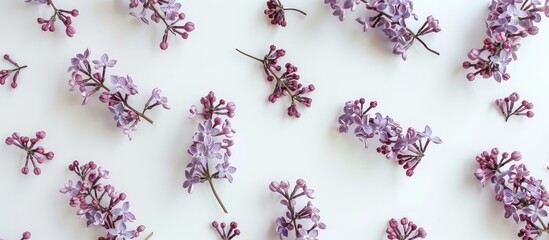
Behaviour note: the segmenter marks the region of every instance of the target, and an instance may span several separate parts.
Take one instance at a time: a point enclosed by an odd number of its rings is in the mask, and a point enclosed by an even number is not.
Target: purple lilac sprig
[[[261,62],[266,76],[267,81],[271,82],[276,79],[275,87],[272,93],[269,95],[268,100],[273,103],[283,96],[289,96],[291,101],[287,111],[288,116],[299,118],[301,115],[297,108],[297,102],[307,107],[310,107],[312,103],[312,99],[303,95],[314,91],[316,87],[312,84],[305,86],[299,83],[300,75],[297,74],[298,68],[290,63],[285,63],[285,71],[281,72],[282,68],[278,62],[281,57],[285,56],[286,51],[283,49],[277,49],[275,45],[271,45],[268,53],[262,59],[255,57],[236,49],[238,52],[248,57]]]
[[[310,199],[314,199],[314,190],[307,187],[306,181],[302,179],[298,179],[292,191],[290,193],[290,183],[286,180],[278,182],[272,181],[268,188],[273,192],[279,193],[284,199],[279,202],[287,208],[287,210],[284,215],[276,219],[276,232],[280,240],[290,238],[292,231],[297,240],[318,239],[318,231],[326,228],[326,225],[320,221],[319,209],[313,206],[312,202],[308,201],[301,209],[297,208],[297,200],[302,197]]]
[[[71,61],[71,65],[68,70],[73,75],[68,83],[71,91],[77,88],[81,91],[81,95],[84,99],[81,105],[86,105],[90,97],[96,93],[102,91],[99,97],[100,101],[107,104],[108,110],[113,114],[113,120],[117,122],[117,127],[123,129],[123,133],[127,135],[130,140],[132,139],[132,132],[136,130],[139,122],[143,119],[153,125],[153,121],[144,114],[155,107],[161,106],[165,109],[170,109],[167,103],[167,98],[161,95],[161,90],[157,88],[153,89],[151,96],[145,104],[142,110],[140,111],[131,106],[128,101],[130,97],[138,94],[137,87],[134,83],[130,75],[124,76],[111,75],[107,79],[107,68],[111,68],[115,66],[118,61],[110,59],[107,54],[103,54],[100,59],[91,61],[89,60],[90,52],[88,49],[82,54],[77,54]],[[111,86],[107,86],[109,81]]]
[[[519,104],[516,105],[518,106],[515,110],[515,104],[519,99],[519,94],[513,91],[509,96],[502,99],[498,99],[494,102],[498,107],[505,118],[506,123],[510,117],[514,115],[519,116],[526,116],[531,119],[534,115],[534,112],[530,110],[534,107],[533,103],[524,100]]]
[[[433,135],[430,127],[426,124],[424,132],[419,132],[410,127],[406,131],[396,122],[388,116],[383,117],[381,113],[370,114],[369,111],[377,106],[377,101],[372,101],[365,106],[366,100],[362,97],[361,99],[347,102],[343,108],[344,114],[339,117],[338,121],[340,125],[339,130],[342,133],[347,132],[352,125],[356,125],[354,133],[357,138],[364,143],[365,148],[368,148],[368,139],[372,138],[377,135],[382,145],[376,149],[378,153],[384,154],[388,160],[396,157],[398,164],[403,166],[406,171],[406,176],[412,176],[416,168],[424,156],[429,143],[441,144],[442,140],[438,137]]]
[[[418,228],[414,222],[410,221],[404,216],[399,222],[395,219],[391,219],[388,224],[390,225],[386,230],[387,238],[393,240],[393,239],[400,240],[413,240],[419,238],[426,238],[427,234],[425,230],[421,227]]]
[[[206,96],[201,98],[202,109],[200,111],[197,106],[192,105],[190,109],[191,116],[188,118],[191,119],[197,116],[201,116],[205,121],[198,123],[198,130],[192,138],[193,142],[187,151],[192,158],[185,172],[186,179],[183,183],[183,188],[186,188],[190,194],[195,184],[208,182],[213,193],[219,204],[225,213],[229,213],[228,212],[216,191],[213,183],[213,179],[225,179],[231,184],[233,180],[232,174],[236,173],[236,168],[228,161],[232,154],[230,149],[234,144],[232,139],[236,131],[232,128],[231,123],[227,118],[223,120],[221,116],[234,117],[236,106],[233,102],[226,102],[223,98],[217,102],[214,92],[210,91]],[[222,161],[215,165],[215,170],[209,167],[216,161]]]
[[[12,69],[4,69],[0,70],[0,85],[4,85],[6,83],[6,79],[13,73],[14,73],[12,80],[11,87],[16,89],[17,85],[17,79],[21,69],[27,68],[27,65],[21,66],[17,63],[11,59],[11,58],[8,54],[4,54],[3,56],[4,60],[5,60],[12,64],[15,67]]]
[[[130,0],[129,8],[132,9],[141,7],[140,13],[132,12],[129,14],[139,19],[144,23],[148,25],[149,23],[148,17],[149,18],[156,23],[162,22],[165,26],[164,33],[160,44],[160,48],[165,51],[168,47],[168,40],[169,34],[178,35],[183,39],[187,39],[189,35],[195,28],[194,23],[189,21],[183,23],[186,16],[180,9],[182,5],[174,0]]]
[[[364,33],[371,28],[381,28],[381,31],[386,35],[390,42],[394,44],[393,49],[393,53],[401,56],[403,60],[407,59],[407,51],[417,39],[427,50],[439,56],[438,52],[428,47],[421,37],[431,33],[436,33],[440,31],[439,21],[432,16],[428,16],[422,26],[418,31],[414,31],[409,28],[406,21],[412,17],[417,22],[418,16],[413,13],[413,2],[410,0],[346,0],[342,1],[338,0],[324,0],[324,4],[329,4],[333,11],[333,15],[338,17],[340,21],[344,21],[347,11],[355,11],[359,5],[364,4],[366,9],[375,13],[374,16],[357,17],[356,20],[363,28]]]
[[[221,240],[231,240],[237,236],[240,235],[240,230],[236,227],[238,227],[238,224],[234,221],[229,224],[227,229],[227,224],[223,222],[219,223],[216,221],[212,221],[212,225],[220,236]]]
[[[482,48],[472,48],[468,54],[468,58],[472,61],[465,61],[462,66],[466,69],[473,68],[473,72],[468,73],[466,77],[469,81],[473,81],[477,75],[487,78],[493,78],[498,82],[509,79],[510,75],[507,71],[507,67],[510,62],[517,59],[516,53],[519,49],[520,45],[520,39],[525,38],[530,35],[535,35],[539,32],[539,28],[535,24],[541,21],[542,13],[549,18],[549,0],[543,4],[538,0],[492,0],[491,4],[488,9],[489,11],[486,21],[486,33],[488,37],[484,39]]]
[[[46,137],[46,133],[43,131],[38,131],[35,138],[31,138],[23,136],[16,132],[10,136],[6,138],[5,143],[8,145],[13,145],[20,148],[26,152],[26,157],[25,164],[21,170],[21,174],[27,175],[29,172],[29,162],[32,164],[34,175],[41,175],[41,170],[38,166],[38,164],[42,164],[45,160],[51,160],[55,157],[53,152],[46,152],[42,146],[35,146],[38,142]]]
[[[271,24],[275,25],[279,25],[283,27],[285,27],[287,24],[285,17],[285,11],[295,11],[300,13],[304,15],[308,15],[303,11],[295,8],[285,8],[282,4],[280,0],[268,0],[266,4],[267,4],[267,9],[264,10],[264,14],[268,16],[271,20]]]
[[[517,224],[520,222],[524,223],[524,227],[519,231],[518,236],[525,240],[532,240],[537,239],[544,234],[549,233],[549,229],[544,220],[548,215],[546,208],[549,204],[549,194],[541,181],[530,175],[524,164],[515,164],[514,161],[519,162],[522,158],[520,151],[506,152],[500,153],[499,148],[493,148],[492,150],[483,152],[475,157],[479,167],[474,174],[484,187],[487,182],[494,184],[495,200],[502,203],[505,211],[504,217],[508,218],[512,217]]]
[[[72,17],[76,17],[79,15],[79,11],[76,9],[68,10],[57,8],[53,1],[54,0],[24,0],[28,3],[33,3],[44,4],[52,8],[53,12],[52,16],[48,20],[41,17],[37,18],[37,22],[41,25],[41,29],[44,31],[48,31],[53,32],[56,30],[55,23],[58,18],[65,26],[65,32],[68,37],[72,37],[75,35],[76,31],[72,24]]]
[[[101,179],[108,179],[110,173],[105,168],[99,167],[92,161],[81,166],[77,160],[68,166],[68,170],[73,172],[79,177],[75,185],[70,179],[60,191],[60,193],[70,195],[69,206],[78,208],[76,215],[86,219],[87,227],[94,226],[98,226],[103,228],[107,231],[103,236],[98,238],[98,240],[119,240],[132,239],[138,237],[145,230],[145,226],[141,225],[133,230],[128,229],[127,224],[136,220],[135,215],[129,211],[130,204],[125,193],[116,191],[113,185],[100,183]],[[148,239],[153,235],[151,234],[145,239]]]

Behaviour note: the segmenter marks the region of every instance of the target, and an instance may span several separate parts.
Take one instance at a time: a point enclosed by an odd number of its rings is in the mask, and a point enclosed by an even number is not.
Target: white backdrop
[[[184,12],[197,28],[186,41],[172,38],[167,52],[158,48],[163,28],[159,25],[146,26],[129,15],[126,0],[55,1],[59,7],[80,9],[80,15],[73,21],[78,34],[72,39],[66,37],[60,25],[55,33],[43,33],[35,18],[49,16],[50,10],[43,6],[29,5],[19,1],[0,1],[2,29],[0,53],[10,53],[17,62],[30,65],[21,74],[17,90],[0,85],[1,123],[0,137],[4,139],[15,130],[27,136],[44,129],[48,134],[42,145],[56,153],[55,159],[42,165],[42,176],[20,174],[24,152],[0,143],[0,237],[18,240],[22,231],[31,230],[34,239],[95,239],[104,232],[98,228],[88,228],[68,204],[68,197],[57,192],[68,179],[75,179],[66,166],[75,159],[85,162],[92,160],[111,171],[110,183],[127,194],[137,221],[156,233],[153,239],[217,239],[210,222],[238,220],[242,234],[237,240],[274,239],[274,219],[285,212],[279,197],[269,191],[268,184],[273,180],[304,178],[316,192],[315,204],[328,228],[320,233],[320,239],[382,239],[389,218],[408,217],[427,230],[429,239],[516,239],[518,228],[511,220],[502,218],[504,211],[489,187],[483,190],[473,176],[476,155],[495,146],[507,151],[520,150],[531,173],[541,179],[548,179],[547,164],[548,105],[545,43],[549,40],[549,24],[545,18],[540,25],[540,35],[523,40],[518,60],[510,65],[511,80],[502,84],[489,80],[467,81],[461,65],[470,47],[480,47],[484,36],[488,0],[415,1],[415,11],[422,19],[431,14],[440,20],[442,32],[425,37],[425,41],[442,55],[437,57],[417,44],[410,49],[406,63],[392,53],[378,29],[364,34],[352,15],[341,24],[322,1],[284,1],[286,5],[305,10],[307,17],[288,11],[286,28],[270,25],[264,13],[265,1],[236,0],[228,1],[182,1]],[[134,99],[135,106],[144,103],[153,87],[159,87],[169,99],[172,111],[151,111],[155,126],[143,123],[131,143],[115,126],[107,109],[96,98],[82,108],[80,94],[68,91],[70,57],[87,49],[98,59],[104,52],[119,62],[111,74],[131,74],[142,93]],[[191,196],[182,187],[185,165],[191,160],[186,152],[198,121],[188,119],[188,108],[211,90],[222,98],[236,102],[237,112],[232,125],[237,131],[232,162],[238,168],[233,184],[217,183],[217,189],[230,213],[224,215],[206,184],[197,186]],[[353,135],[337,133],[337,120],[344,102],[361,97],[379,102],[378,111],[391,116],[404,126],[422,127],[428,123],[445,144],[431,146],[413,177],[409,178],[399,166],[375,152],[375,148],[365,149]],[[284,60],[298,66],[302,83],[315,83],[312,107],[303,111],[298,120],[286,116],[287,98],[273,104],[266,102],[273,85],[265,81],[260,64],[237,53],[235,47],[261,57],[272,43],[287,50]],[[506,124],[492,101],[509,94],[514,91],[535,104],[533,119],[512,117]]]

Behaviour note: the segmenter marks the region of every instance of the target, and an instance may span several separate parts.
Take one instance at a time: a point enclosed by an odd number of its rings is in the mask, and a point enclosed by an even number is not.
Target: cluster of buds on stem
[[[31,164],[35,175],[41,175],[41,170],[38,166],[38,164],[42,164],[45,160],[51,160],[55,157],[53,152],[46,152],[42,146],[35,146],[38,142],[46,137],[46,133],[43,131],[38,131],[35,138],[31,138],[23,136],[16,132],[10,136],[6,138],[5,143],[8,145],[13,145],[18,147],[26,152],[26,158],[24,167],[20,170],[22,174],[27,175],[29,171],[29,161]]]
[[[505,121],[508,121],[509,118],[514,115],[519,116],[526,116],[531,119],[534,115],[534,112],[530,110],[534,107],[533,103],[524,100],[519,104],[516,105],[518,106],[515,110],[515,105],[519,100],[519,94],[513,91],[509,96],[502,99],[496,99],[495,103],[505,118]]]
[[[73,37],[76,32],[75,28],[72,25],[72,17],[76,17],[79,15],[79,11],[76,9],[68,10],[57,8],[53,1],[54,0],[26,0],[24,1],[30,3],[30,2],[47,5],[53,9],[53,13],[49,19],[45,19],[41,17],[37,18],[37,22],[41,25],[41,29],[44,31],[48,31],[53,32],[56,30],[55,23],[58,19],[64,24],[65,28],[65,32],[68,37]]]
[[[0,85],[4,85],[6,83],[6,79],[13,73],[12,81],[11,85],[12,89],[17,87],[17,79],[21,69],[27,68],[27,65],[21,66],[17,63],[11,59],[11,58],[8,54],[4,54],[3,58],[15,67],[12,69],[4,69],[0,70]]]

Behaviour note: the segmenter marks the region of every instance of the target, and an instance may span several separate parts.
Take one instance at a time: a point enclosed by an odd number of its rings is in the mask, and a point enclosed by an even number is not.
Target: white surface
[[[0,1],[2,28],[0,53],[8,52],[20,63],[30,65],[21,73],[18,89],[0,86],[1,139],[16,131],[28,136],[41,129],[49,133],[42,145],[57,154],[54,160],[43,164],[41,177],[20,175],[24,152],[0,143],[0,236],[16,240],[24,230],[32,231],[33,239],[95,239],[103,233],[102,228],[85,228],[85,221],[77,217],[66,196],[57,192],[65,182],[75,177],[65,168],[75,159],[85,162],[93,160],[111,171],[110,183],[127,194],[138,223],[155,232],[154,239],[218,239],[210,224],[211,220],[238,221],[242,234],[237,240],[274,239],[274,219],[285,211],[278,197],[267,189],[271,180],[304,178],[316,192],[315,204],[328,228],[320,233],[321,239],[383,239],[387,221],[393,217],[407,216],[428,231],[429,239],[515,239],[519,228],[510,220],[503,218],[503,209],[489,188],[482,190],[472,174],[476,167],[475,155],[496,145],[506,151],[521,150],[524,161],[535,177],[546,179],[548,121],[545,64],[547,50],[542,47],[549,39],[548,20],[542,20],[540,35],[524,40],[517,61],[510,64],[511,81],[501,84],[488,80],[467,81],[461,64],[470,48],[480,46],[484,37],[484,20],[489,1],[415,1],[415,11],[422,19],[431,14],[440,20],[443,31],[424,38],[431,47],[441,52],[441,57],[434,56],[418,44],[411,48],[406,62],[391,54],[383,34],[376,29],[364,35],[351,14],[343,24],[331,15],[330,8],[319,1],[285,1],[287,6],[300,8],[310,14],[305,17],[289,11],[287,28],[271,26],[263,13],[265,1],[236,0],[230,1],[182,1],[184,12],[198,26],[187,41],[172,38],[167,52],[157,48],[163,31],[160,25],[145,26],[128,14],[127,1],[119,0],[76,1],[56,0],[59,7],[80,9],[80,15],[73,21],[78,34],[69,40],[61,27],[54,33],[43,33],[35,18],[49,16],[49,9],[17,1]],[[150,115],[155,121],[154,127],[143,122],[131,143],[116,127],[104,105],[95,98],[82,108],[79,93],[67,91],[69,58],[89,47],[95,59],[105,52],[118,63],[112,74],[131,74],[142,93],[132,101],[141,106],[154,86],[161,88],[172,106],[172,111],[154,110]],[[233,184],[217,182],[217,189],[230,213],[223,214],[207,185],[198,185],[191,196],[181,187],[185,166],[190,160],[186,151],[198,121],[187,119],[188,108],[211,89],[219,96],[237,103],[237,114],[232,123],[237,132],[232,161],[238,169]],[[428,123],[445,144],[431,146],[412,179],[398,166],[375,152],[375,148],[365,149],[352,134],[338,134],[336,121],[344,101],[360,98],[379,101],[378,111],[391,116],[403,125],[421,128]],[[284,60],[298,65],[302,83],[314,83],[313,106],[303,111],[299,120],[286,117],[287,98],[271,105],[266,99],[273,86],[265,80],[259,64],[235,52],[235,46],[255,56],[262,56],[272,42],[288,51]],[[513,118],[506,124],[492,101],[514,91],[535,104],[535,118]]]

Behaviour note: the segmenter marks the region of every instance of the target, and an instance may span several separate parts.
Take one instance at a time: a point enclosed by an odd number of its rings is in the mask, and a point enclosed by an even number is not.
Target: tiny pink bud
[[[126,199],[127,195],[124,193],[120,193],[119,198],[119,199],[123,201],[124,200]]]
[[[33,171],[35,175],[40,175],[41,173],[41,169],[37,167],[37,169],[36,167]]]
[[[46,137],[46,133],[43,131],[39,131],[36,133],[36,137],[40,139],[44,139]]]
[[[26,166],[21,169],[22,174],[27,175],[29,171],[28,167]]]

